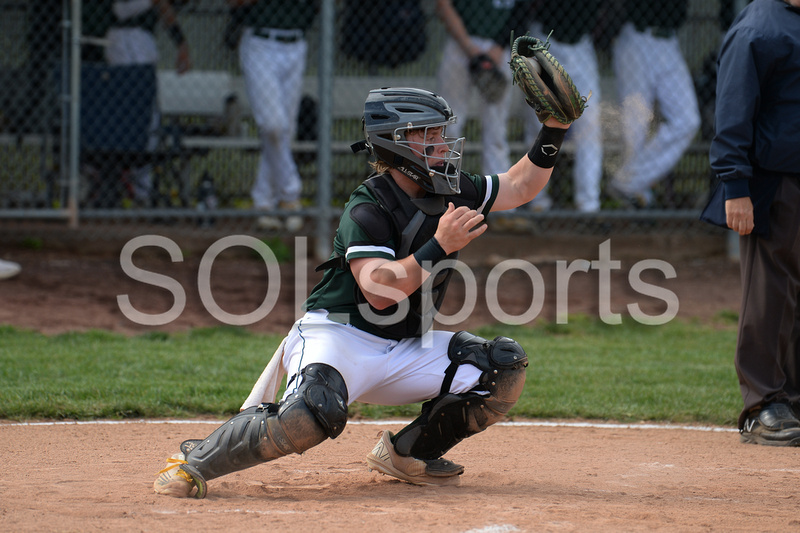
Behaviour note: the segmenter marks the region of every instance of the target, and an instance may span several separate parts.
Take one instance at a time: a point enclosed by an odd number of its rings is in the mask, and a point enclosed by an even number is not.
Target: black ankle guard
[[[184,464],[179,467],[187,473],[192,478],[194,485],[197,489],[193,496],[194,498],[201,499],[205,498],[207,494],[207,482],[199,471],[191,465],[187,464]]]

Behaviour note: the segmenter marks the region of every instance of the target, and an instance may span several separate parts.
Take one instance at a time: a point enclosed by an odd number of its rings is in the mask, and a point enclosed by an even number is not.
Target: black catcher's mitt
[[[507,86],[507,79],[494,62],[488,55],[482,54],[471,59],[469,65],[470,74],[472,82],[477,88],[486,101],[490,103],[497,102],[502,96]]]
[[[569,124],[581,116],[592,93],[585,97],[581,96],[570,77],[558,60],[549,51],[549,40],[545,42],[531,36],[520,36],[513,42],[510,65],[512,71],[514,83],[518,85],[524,94],[526,101],[535,111],[539,120],[543,123],[551,116],[563,124]]]

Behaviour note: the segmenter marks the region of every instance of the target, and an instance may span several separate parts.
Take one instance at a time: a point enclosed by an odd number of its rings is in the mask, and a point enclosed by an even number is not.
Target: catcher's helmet
[[[446,126],[455,123],[456,117],[447,102],[441,97],[429,91],[415,88],[382,88],[370,91],[365,103],[363,122],[366,147],[370,153],[410,178],[428,192],[440,195],[456,194],[460,192],[459,179],[464,138],[452,139],[445,137]],[[442,162],[439,156],[432,166],[424,150],[413,150],[406,138],[406,131],[423,129],[427,139],[427,128],[442,127],[442,138],[449,151]]]

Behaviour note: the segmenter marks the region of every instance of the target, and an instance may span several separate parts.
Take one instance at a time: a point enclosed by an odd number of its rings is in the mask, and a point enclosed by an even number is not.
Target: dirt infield
[[[544,291],[542,309],[531,322],[538,319],[555,321],[558,298],[566,298],[568,314],[581,314],[598,317],[600,306],[599,276],[595,269],[574,272],[569,278],[564,297],[557,294],[559,261],[572,265],[575,261],[598,262],[601,243],[608,242],[610,265],[607,309],[625,315],[630,304],[636,304],[646,313],[656,317],[666,311],[663,299],[642,294],[633,289],[629,276],[632,268],[652,259],[672,266],[676,277],[668,279],[658,268],[648,268],[640,277],[655,288],[672,292],[680,303],[677,318],[709,320],[721,311],[739,309],[739,265],[726,258],[722,239],[681,237],[649,238],[568,237],[498,236],[478,239],[465,249],[460,259],[471,268],[478,290],[477,302],[466,320],[443,329],[468,329],[496,321],[499,314],[492,309],[484,292],[492,268],[507,259],[521,260],[530,271],[515,268],[502,275],[495,290],[499,308],[508,315],[525,315],[536,296],[536,284],[529,275],[532,269],[540,273]],[[87,242],[85,247],[63,249],[45,244],[43,249],[14,248],[8,251],[0,249],[0,257],[22,263],[23,271],[17,278],[0,283],[0,322],[52,334],[98,328],[132,335],[157,330],[178,331],[221,324],[199,295],[199,270],[206,248],[184,250],[179,260],[172,260],[163,248],[141,247],[133,257],[133,264],[142,270],[171,278],[186,294],[186,304],[176,319],[157,327],[142,324],[124,315],[116,298],[128,294],[132,306],[141,313],[158,314],[168,312],[174,303],[174,295],[160,286],[136,281],[122,270],[120,255],[124,242],[98,247]],[[216,256],[210,275],[211,297],[228,314],[243,315],[258,309],[271,288],[279,287],[279,297],[266,318],[246,327],[255,332],[285,333],[295,320],[303,299],[322,275],[313,270],[317,263],[309,258],[301,268],[291,261],[281,264],[279,280],[270,279],[264,262],[247,248],[232,248]],[[465,284],[459,275],[453,277],[442,313],[450,316],[460,312],[465,301]],[[187,244],[177,239],[178,246]]]
[[[34,423],[23,425],[0,422],[0,531],[163,531],[210,530],[499,532],[516,531],[800,531],[798,475],[800,464],[796,450],[742,445],[732,428],[705,428],[598,425],[548,421],[517,421],[520,425],[498,425],[458,445],[447,457],[466,466],[461,487],[427,488],[411,486],[368,471],[364,459],[382,429],[398,430],[400,422],[350,423],[342,435],[305,453],[210,481],[210,495],[204,500],[177,500],[152,493],[152,481],[168,455],[174,452],[182,439],[207,436],[218,421],[133,421],[125,423]],[[172,303],[170,292],[134,281],[121,271],[118,254],[76,254],[45,247],[44,251],[19,248],[3,250],[2,257],[23,263],[20,277],[0,283],[0,322],[52,334],[71,330],[106,329],[129,335],[154,329],[134,323],[121,313],[115,296],[128,293],[137,309],[154,313],[167,311]],[[677,242],[613,248],[613,256],[622,264],[611,278],[612,311],[622,312],[633,302],[652,315],[663,311],[663,302],[632,290],[627,274],[636,262],[649,257],[668,261],[677,271],[674,280],[655,275],[650,282],[674,292],[680,303],[678,319],[713,320],[717,313],[739,309],[738,266],[718,254],[696,254],[705,243]],[[548,288],[540,317],[554,319],[556,260],[595,259],[601,238],[570,250],[547,243],[497,240],[492,249],[465,254],[483,284],[490,265],[506,257],[522,257],[539,268]],[[213,269],[212,286],[218,305],[230,313],[249,313],[262,302],[266,290],[263,261],[221,256]],[[158,329],[173,331],[219,324],[203,306],[196,289],[200,254],[190,254],[180,263],[155,254],[137,258],[137,265],[174,277],[187,291],[187,305],[177,320]],[[598,314],[597,277],[581,273],[572,278],[568,297],[569,313]],[[533,290],[526,276],[507,275],[498,300],[506,313],[522,312],[530,302]],[[286,289],[268,319],[248,327],[255,331],[284,332],[294,319],[294,293]],[[282,266],[281,280],[288,289],[304,278],[310,287],[316,280],[312,263],[304,273]],[[492,321],[491,309],[482,299],[464,329]],[[458,286],[450,297],[458,302]]]
[[[164,458],[175,450],[181,438],[209,434],[213,425],[196,423],[177,424],[131,423],[110,425],[56,425],[34,426],[0,425],[4,461],[0,478],[0,530],[5,531],[394,531],[453,532],[572,531],[797,531],[800,527],[797,511],[799,465],[796,450],[742,445],[733,431],[602,427],[497,426],[458,445],[447,457],[466,466],[460,487],[416,487],[367,470],[364,458],[376,441],[378,429],[398,430],[400,424],[349,424],[342,436],[306,452],[211,481],[206,500],[180,500],[152,493],[152,481]]]

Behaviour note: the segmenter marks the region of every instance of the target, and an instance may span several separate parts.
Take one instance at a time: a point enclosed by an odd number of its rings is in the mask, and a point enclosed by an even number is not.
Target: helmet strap
[[[366,142],[367,141],[359,141],[355,143],[353,143],[350,147],[353,153],[357,153],[361,151],[368,150],[368,146]]]

